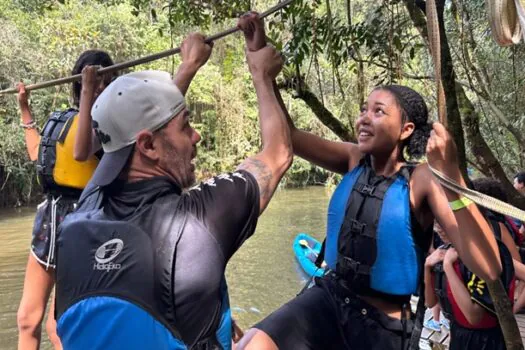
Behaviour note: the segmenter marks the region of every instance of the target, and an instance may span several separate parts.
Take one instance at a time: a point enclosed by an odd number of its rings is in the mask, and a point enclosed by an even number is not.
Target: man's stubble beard
[[[190,160],[186,161],[179,154],[175,147],[168,141],[163,134],[162,139],[164,153],[161,157],[161,167],[165,169],[177,183],[183,189],[190,188],[195,182],[195,175],[187,165],[187,164],[191,164]]]

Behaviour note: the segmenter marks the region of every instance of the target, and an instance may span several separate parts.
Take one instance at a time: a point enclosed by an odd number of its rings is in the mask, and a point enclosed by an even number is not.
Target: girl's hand
[[[457,155],[457,148],[452,137],[441,123],[435,122],[427,144],[426,152],[428,163],[431,167],[443,173],[454,180],[460,178],[460,174]]]

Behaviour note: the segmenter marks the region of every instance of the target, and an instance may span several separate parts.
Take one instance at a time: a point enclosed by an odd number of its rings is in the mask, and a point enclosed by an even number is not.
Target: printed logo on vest
[[[95,254],[95,258],[96,262],[93,266],[93,270],[97,270],[104,271],[108,272],[112,270],[118,270],[121,268],[121,264],[116,264],[112,262],[121,252],[123,248],[124,242],[120,239],[116,238],[108,241],[103,244],[96,250]]]

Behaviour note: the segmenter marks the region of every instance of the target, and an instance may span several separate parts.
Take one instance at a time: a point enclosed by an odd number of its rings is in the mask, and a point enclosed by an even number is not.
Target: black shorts
[[[316,278],[316,284],[277,310],[254,327],[269,335],[281,350],[295,350],[318,349],[323,350],[360,349],[403,350],[408,348],[411,333],[413,326],[413,320],[400,320],[392,318],[355,296],[349,295],[345,296],[340,293],[337,282],[330,277]]]
[[[66,215],[72,212],[75,208],[78,198],[60,197],[56,197],[48,196],[45,201],[38,205],[33,227],[31,247],[31,252],[37,261],[46,268],[55,267],[55,246],[59,224],[63,221]]]
[[[505,350],[506,348],[502,332],[499,326],[498,327],[487,329],[470,329],[462,327],[452,322],[450,333],[450,350],[468,350],[472,349],[479,350]]]

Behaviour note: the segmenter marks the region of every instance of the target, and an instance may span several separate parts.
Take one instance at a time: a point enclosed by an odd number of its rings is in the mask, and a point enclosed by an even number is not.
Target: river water
[[[295,235],[300,232],[306,232],[319,239],[324,236],[326,213],[329,197],[327,190],[322,187],[312,187],[304,189],[288,189],[277,192],[269,206],[259,220],[256,232],[241,248],[230,261],[226,272],[229,288],[232,314],[242,328],[246,329],[296,295],[306,281],[294,257],[292,246]],[[16,349],[17,340],[16,313],[21,296],[25,268],[29,251],[30,239],[35,208],[0,210],[0,349]],[[42,349],[51,349],[46,335],[42,334],[44,341]]]

